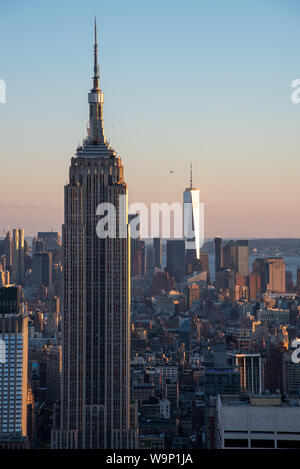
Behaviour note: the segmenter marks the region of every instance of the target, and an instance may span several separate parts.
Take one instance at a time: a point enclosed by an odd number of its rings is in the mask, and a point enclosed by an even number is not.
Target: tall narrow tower
[[[188,265],[195,265],[200,262],[200,190],[193,187],[192,163],[190,163],[190,185],[183,193],[183,232],[185,241],[187,269],[189,269]]]
[[[51,444],[53,448],[103,448],[114,449],[135,447],[135,435],[130,429],[130,265],[127,204],[121,204],[121,196],[127,200],[127,186],[124,180],[122,163],[120,158],[106,141],[103,128],[103,93],[99,87],[99,77],[97,31],[95,22],[94,66],[93,87],[88,96],[90,115],[88,134],[82,146],[77,148],[76,156],[72,158],[69,173],[69,182],[65,187],[65,218],[63,228],[64,274],[63,323],[63,369],[60,428],[52,432]],[[103,203],[112,203],[116,210],[117,218],[115,237],[98,238],[95,227],[100,217],[96,215],[97,207]],[[125,219],[126,233],[120,236],[119,217]]]

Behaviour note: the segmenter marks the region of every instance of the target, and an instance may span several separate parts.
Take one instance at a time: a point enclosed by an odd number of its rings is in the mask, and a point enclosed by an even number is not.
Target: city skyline
[[[0,230],[22,226],[26,235],[34,235],[37,231],[53,229],[61,232],[63,205],[63,188],[69,158],[76,148],[77,135],[84,136],[88,115],[84,100],[87,78],[85,72],[93,61],[88,49],[91,18],[97,13],[100,26],[100,52],[106,100],[105,115],[107,135],[126,163],[126,178],[130,192],[129,202],[180,202],[182,191],[188,184],[188,164],[193,161],[195,186],[201,189],[201,200],[205,205],[205,237],[248,238],[300,237],[297,179],[298,159],[296,141],[299,107],[291,102],[291,82],[299,76],[296,58],[299,33],[297,14],[300,6],[291,1],[279,6],[269,2],[239,6],[237,1],[223,2],[190,2],[184,10],[179,2],[143,6],[130,1],[125,9],[121,2],[115,2],[119,13],[111,18],[113,6],[106,2],[91,2],[72,10],[68,1],[61,6],[55,1],[52,7],[33,1],[25,5],[20,2],[2,7],[0,42],[10,45],[3,50],[3,67],[0,74],[7,84],[7,103],[0,105],[0,119],[2,132],[2,153],[5,164],[0,210],[2,222]],[[147,184],[140,182],[138,162],[142,164],[147,178]],[[268,7],[272,4],[273,16],[268,18]],[[115,34],[109,34],[116,23]],[[219,8],[217,17],[213,7]]]

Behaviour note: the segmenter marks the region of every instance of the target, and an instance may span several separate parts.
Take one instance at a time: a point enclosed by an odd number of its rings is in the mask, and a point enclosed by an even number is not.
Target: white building
[[[200,246],[201,236],[200,229],[204,230],[202,225],[201,227],[200,193],[200,189],[193,188],[192,177],[192,168],[191,166],[190,181],[190,187],[186,189],[183,193],[183,230],[184,236],[186,243],[186,249],[191,249],[195,250],[196,259],[200,259]]]
[[[282,400],[281,395],[274,395],[245,396],[229,395],[219,395],[217,401],[217,447],[221,449],[232,448],[236,449],[261,448],[300,448],[300,399],[290,399]]]
[[[6,287],[0,289],[0,341],[1,345],[0,366],[0,443],[4,439],[8,437],[13,439],[27,436],[27,403],[28,347],[28,316],[22,312],[19,303],[19,291],[17,287]],[[9,312],[4,309],[11,306],[4,306],[10,304],[15,312]]]

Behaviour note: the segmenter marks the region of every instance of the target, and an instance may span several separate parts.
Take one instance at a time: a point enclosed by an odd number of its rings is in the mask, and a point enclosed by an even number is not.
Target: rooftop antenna
[[[190,189],[194,188],[193,187],[192,178],[192,160],[190,163]]]

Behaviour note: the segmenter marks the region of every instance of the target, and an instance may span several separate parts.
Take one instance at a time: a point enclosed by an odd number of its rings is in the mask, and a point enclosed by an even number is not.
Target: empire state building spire
[[[97,35],[97,31],[96,18],[95,16],[94,35],[95,33],[94,52],[94,67],[93,88],[97,90],[99,89],[99,84],[100,72],[98,62],[98,52]]]
[[[96,145],[102,143],[106,143],[103,126],[103,109],[104,95],[99,87],[100,71],[99,73],[98,56],[97,31],[96,19],[95,17],[94,35],[95,33],[94,52],[94,66],[93,87],[90,92],[88,96],[88,100],[90,107],[90,116],[88,134],[88,140]]]

